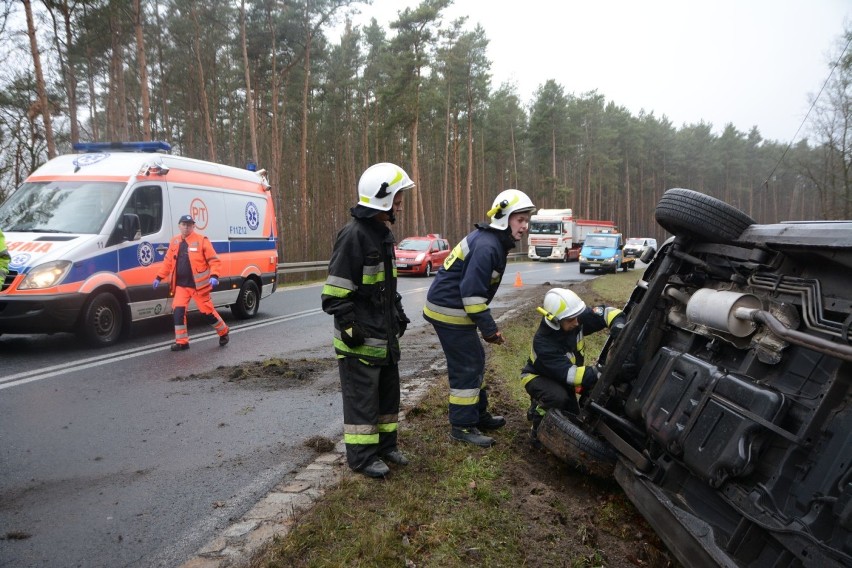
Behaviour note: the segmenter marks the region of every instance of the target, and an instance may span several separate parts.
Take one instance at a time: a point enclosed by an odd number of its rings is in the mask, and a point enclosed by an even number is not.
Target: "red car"
[[[449,255],[450,249],[448,241],[435,234],[430,234],[422,237],[407,237],[397,244],[395,248],[397,269],[399,274],[421,274],[427,277],[431,276],[443,263],[445,258]]]

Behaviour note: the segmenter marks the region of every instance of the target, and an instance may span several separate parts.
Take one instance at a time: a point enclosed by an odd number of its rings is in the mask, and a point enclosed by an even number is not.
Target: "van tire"
[[[257,313],[259,308],[260,296],[260,291],[255,281],[251,278],[247,278],[241,288],[236,302],[230,306],[233,313],[239,319],[252,319]]]
[[[537,439],[557,457],[580,471],[601,478],[611,478],[613,473],[617,458],[617,454],[608,443],[592,436],[571,421],[565,414],[558,410],[548,410],[537,430]]]
[[[674,235],[717,243],[729,243],[738,239],[745,229],[756,222],[750,216],[730,205],[713,197],[689,189],[673,188],[663,194],[655,210],[655,218],[662,227]]]
[[[79,328],[86,343],[93,347],[105,347],[117,343],[122,335],[124,326],[124,312],[117,298],[111,292],[100,292],[92,297],[86,304],[82,313]]]

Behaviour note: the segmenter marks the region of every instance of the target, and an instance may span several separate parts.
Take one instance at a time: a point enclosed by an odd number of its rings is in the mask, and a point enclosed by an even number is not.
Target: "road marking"
[[[0,376],[0,390],[33,382],[72,372],[80,371],[100,366],[109,363],[131,359],[157,351],[171,344],[171,340],[146,346],[130,348],[114,353],[93,356],[78,361],[70,365],[60,364],[5,376]],[[323,313],[321,309],[312,309],[259,321],[243,324],[238,327],[231,327],[229,333],[236,334],[246,331],[265,327],[288,321],[312,316]],[[193,343],[217,338],[217,334],[211,331],[193,335]],[[426,287],[403,291],[401,296],[424,291]]]

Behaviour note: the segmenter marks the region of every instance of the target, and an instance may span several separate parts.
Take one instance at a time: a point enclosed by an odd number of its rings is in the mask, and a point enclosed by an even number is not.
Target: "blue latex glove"
[[[209,280],[210,283],[212,287],[214,287],[218,286],[219,281],[218,280],[216,277],[211,277]]]
[[[158,278],[154,280],[152,284],[153,289],[157,289],[160,283],[160,279]]]

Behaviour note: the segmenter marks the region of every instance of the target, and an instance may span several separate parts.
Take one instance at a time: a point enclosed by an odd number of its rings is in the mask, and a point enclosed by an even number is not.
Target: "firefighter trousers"
[[[450,390],[449,401],[449,423],[455,427],[475,427],[487,409],[487,394],[483,382],[485,366],[485,352],[475,327],[456,327],[433,324],[446,357]]]
[[[400,403],[400,378],[397,364],[377,365],[368,364],[355,357],[340,357],[338,361],[343,403],[344,425],[344,440],[346,448],[347,463],[351,469],[357,471],[370,464],[377,458],[397,449],[398,418]]]
[[[528,374],[526,377],[522,376],[522,381],[526,380],[525,389],[532,401],[547,409],[560,409],[575,415],[579,413],[579,406],[573,386],[569,386],[566,379],[556,379],[548,376],[538,375],[533,375],[530,380]]]

